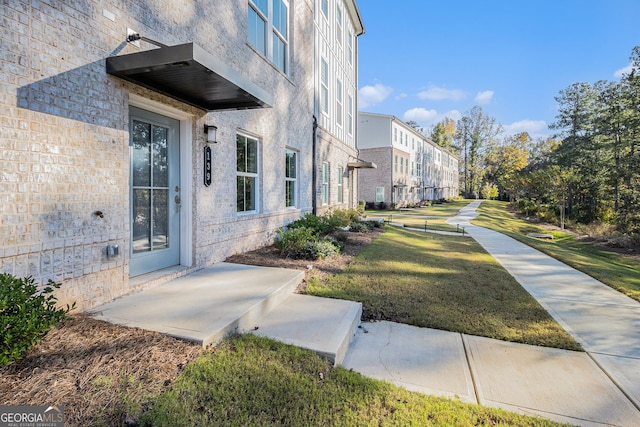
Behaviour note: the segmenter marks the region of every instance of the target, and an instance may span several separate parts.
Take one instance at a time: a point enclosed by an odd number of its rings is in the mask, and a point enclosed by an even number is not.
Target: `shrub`
[[[357,221],[353,223],[352,223],[349,231],[353,232],[362,233],[368,232],[372,230],[374,226],[374,221]]]
[[[48,331],[52,326],[65,319],[68,312],[75,307],[75,302],[70,308],[69,304],[65,308],[56,308],[57,299],[53,293],[61,285],[50,280],[45,288],[39,292],[31,277],[18,278],[3,272],[0,276],[0,339],[2,346],[0,353],[0,367],[19,359],[45,336]]]
[[[304,259],[315,260],[325,258],[340,254],[341,249],[340,245],[335,240],[328,236],[321,239],[311,240],[304,245]]]
[[[305,246],[308,241],[317,240],[317,233],[314,229],[305,226],[293,227],[289,226],[287,230],[280,229],[274,243],[275,247],[286,257],[297,258],[304,258],[305,250]]]
[[[325,226],[321,217],[308,213],[301,218],[291,223],[287,226],[287,229],[304,228],[308,228],[312,230],[316,233],[321,233]]]
[[[360,218],[360,214],[357,210],[353,208],[347,209],[338,209],[334,211],[329,215],[324,217],[323,218],[327,225],[330,229],[329,232],[339,227],[344,227],[348,226],[352,223]]]

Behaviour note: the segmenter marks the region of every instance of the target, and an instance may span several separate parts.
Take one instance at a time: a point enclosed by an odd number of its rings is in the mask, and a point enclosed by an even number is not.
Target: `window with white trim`
[[[297,207],[297,152],[290,150],[286,150],[285,157],[285,203],[286,207]]]
[[[347,40],[347,59],[349,64],[351,65],[353,64],[354,42],[354,37],[353,32],[350,28],[348,31]]]
[[[343,33],[343,17],[342,8],[339,3],[336,6],[336,39],[338,43],[338,44],[342,46],[343,40],[342,41]]]
[[[321,58],[321,82],[320,105],[321,111],[326,114],[328,114],[328,95],[329,97],[328,79],[329,73],[327,61],[323,58]]]
[[[256,212],[258,209],[258,191],[259,167],[258,163],[259,157],[259,144],[257,139],[244,135],[238,134],[236,139],[237,151],[237,212]]]
[[[338,167],[337,193],[338,203],[343,203],[343,167]]]
[[[289,33],[288,28],[289,3],[285,0],[248,0],[248,42],[262,54],[271,60],[276,67],[284,73],[288,73],[289,40],[288,37]]]
[[[351,94],[350,93],[347,97],[347,130],[349,135],[353,135],[353,98]]]
[[[342,126],[343,122],[343,105],[342,82],[339,78],[336,81],[336,122],[338,126]]]
[[[325,205],[329,203],[329,162],[323,162],[322,167],[322,191],[321,195],[322,199],[322,204]]]
[[[321,0],[321,10],[325,17],[328,18],[328,0]]]
[[[376,202],[384,202],[384,187],[376,187]]]

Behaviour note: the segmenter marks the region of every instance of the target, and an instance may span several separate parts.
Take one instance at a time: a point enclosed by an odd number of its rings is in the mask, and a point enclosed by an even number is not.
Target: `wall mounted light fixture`
[[[213,125],[209,125],[205,124],[204,127],[204,131],[207,135],[207,142],[210,143],[217,143],[216,135],[217,131],[217,127]]]

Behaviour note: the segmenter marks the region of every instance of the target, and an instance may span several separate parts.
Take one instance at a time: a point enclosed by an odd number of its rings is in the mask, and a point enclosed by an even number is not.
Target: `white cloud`
[[[446,113],[438,113],[435,109],[428,110],[424,108],[414,108],[405,112],[403,116],[403,121],[415,121],[422,127],[426,129],[430,128],[447,117],[455,121],[459,120],[463,115],[457,110],[451,110]]]
[[[442,114],[442,119],[447,118],[457,121],[462,118],[463,115],[457,110],[451,110],[443,115]]]
[[[450,100],[457,101],[462,99],[466,96],[462,90],[454,89],[453,90],[434,86],[424,91],[418,93],[418,98],[422,99],[433,100]]]
[[[494,91],[488,90],[487,91],[479,92],[478,93],[475,98],[475,101],[480,104],[488,104],[491,100],[494,94]]]
[[[358,92],[358,96],[359,108],[367,108],[378,104],[384,101],[393,91],[392,87],[385,86],[379,83],[378,83],[373,86],[368,85],[360,88]]]
[[[618,70],[614,73],[614,77],[618,78],[622,78],[624,74],[630,74],[633,68],[633,64],[631,63],[624,67]]]
[[[531,138],[536,139],[540,137],[544,137],[548,136],[548,127],[547,123],[543,120],[521,120],[508,125],[503,125],[503,135],[514,135],[525,132],[529,133]]]
[[[403,118],[406,121],[414,121],[420,124],[427,122],[431,122],[431,121],[438,116],[437,111],[432,109],[428,110],[424,108],[414,108],[409,110],[404,113]]]

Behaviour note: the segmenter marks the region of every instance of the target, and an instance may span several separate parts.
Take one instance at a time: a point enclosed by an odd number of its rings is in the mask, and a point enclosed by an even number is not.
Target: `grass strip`
[[[590,276],[640,302],[640,260],[624,256],[614,252],[604,250],[592,245],[578,241],[575,237],[567,233],[554,231],[550,232],[539,227],[517,218],[507,210],[507,202],[493,201],[484,201],[476,211],[481,214],[471,223],[498,231],[532,247]],[[528,233],[539,233],[550,234],[554,235],[554,240],[541,240],[527,236]]]
[[[528,294],[474,239],[413,231],[388,226],[383,234],[363,250],[345,270],[320,282],[316,280],[309,283],[306,292],[313,295],[358,301],[363,303],[364,319],[369,320],[378,319],[481,336],[515,342],[574,350],[581,350],[579,344],[561,328],[533,297]]]
[[[432,426],[454,425],[495,426],[554,426],[559,424],[540,418],[527,417],[497,409],[410,392],[385,382],[368,378],[340,367],[334,369],[325,361],[312,352],[250,335],[225,340],[214,352],[206,353],[185,369],[172,388],[150,404],[150,408],[139,421],[140,426],[202,426],[206,425],[227,426],[260,426],[269,425],[292,426]]]

